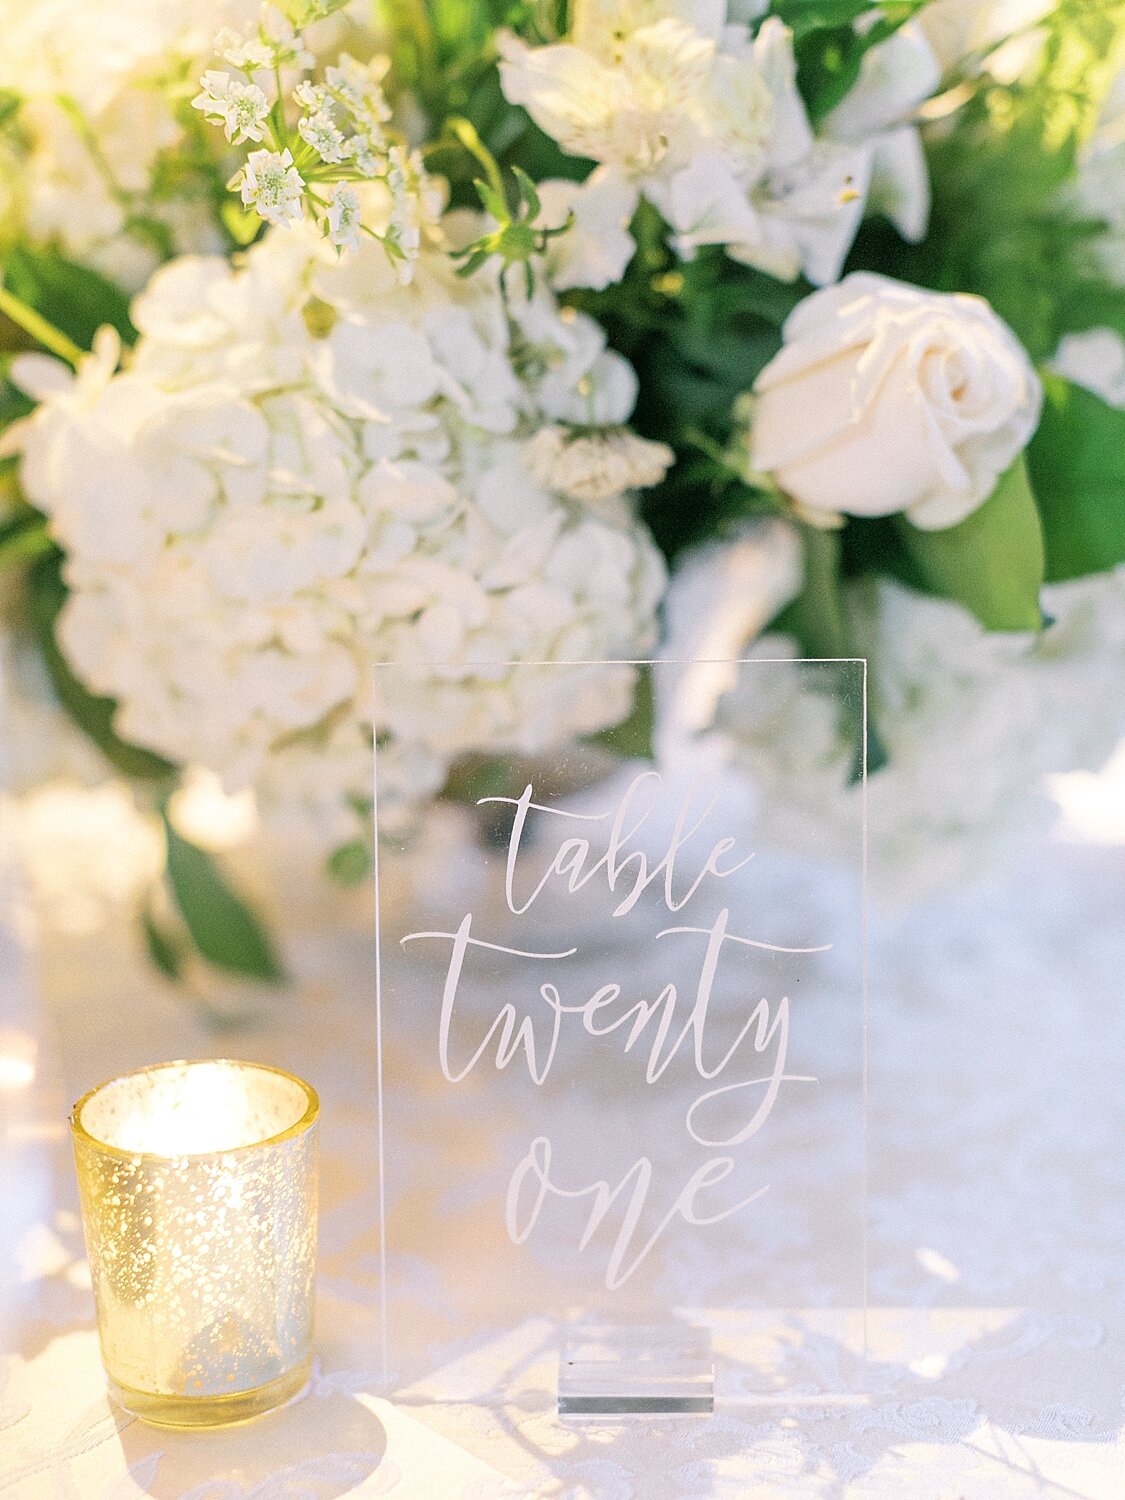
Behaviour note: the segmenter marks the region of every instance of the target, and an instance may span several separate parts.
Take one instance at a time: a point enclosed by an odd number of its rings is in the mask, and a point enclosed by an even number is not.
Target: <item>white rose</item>
[[[960,294],[938,294],[870,273],[856,273],[802,301],[783,328],[784,347],[758,376],[751,446],[752,469],[774,474],[782,488],[810,512],[882,516],[904,511],[920,529],[942,529],[958,524],[989,497],[998,479],[1027,444],[1038,423],[1043,390],[1026,353],[1013,334],[982,299]]]

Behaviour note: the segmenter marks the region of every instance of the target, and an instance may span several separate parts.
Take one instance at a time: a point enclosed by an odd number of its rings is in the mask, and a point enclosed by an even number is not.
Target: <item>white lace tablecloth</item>
[[[125,922],[105,933],[46,944],[42,1007],[8,997],[6,1045],[30,1030],[41,1043],[34,1084],[9,1064],[0,1236],[8,1343],[0,1394],[0,1494],[18,1500],[295,1500],[387,1495],[399,1500],[648,1500],[907,1497],[911,1500],[987,1500],[1047,1496],[1116,1500],[1125,1495],[1125,1149],[1125,849],[1053,846],[1022,866],[1005,889],[943,899],[899,922],[877,921],[872,940],[870,1368],[863,1374],[857,1351],[797,1312],[761,1330],[747,1358],[840,1393],[839,1400],[731,1405],[712,1417],[568,1427],[556,1421],[549,1385],[517,1408],[470,1409],[387,1402],[377,1391],[374,1183],[374,1052],[369,953],[362,923],[294,922],[288,946],[299,982],[293,991],[257,1000],[254,1018],[217,1036],[195,1009],[144,969]],[[193,1435],[147,1427],[111,1406],[104,1393],[65,1122],[69,1102],[102,1077],[161,1058],[210,1054],[251,1056],[314,1078],[322,1096],[323,1198],[316,1371],[310,1392],[294,1405],[245,1426]]]

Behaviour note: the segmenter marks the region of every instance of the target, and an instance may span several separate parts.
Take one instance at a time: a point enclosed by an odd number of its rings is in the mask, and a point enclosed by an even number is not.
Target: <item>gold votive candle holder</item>
[[[278,1069],[235,1060],[171,1062],[124,1075],[87,1092],[72,1110],[71,1127],[102,1354],[112,1396],[126,1410],[149,1421],[175,1426],[208,1426],[243,1420],[277,1406],[304,1388],[310,1368],[317,1211],[316,1142],[318,1095],[305,1081]]]

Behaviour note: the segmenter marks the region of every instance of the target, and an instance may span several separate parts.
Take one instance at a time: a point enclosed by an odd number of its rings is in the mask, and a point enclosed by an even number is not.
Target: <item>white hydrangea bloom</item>
[[[988,876],[1017,854],[1025,838],[1057,820],[1048,779],[1057,773],[1102,767],[1125,731],[1125,569],[1044,589],[1044,605],[1057,622],[1042,635],[986,632],[963,608],[885,580],[860,586],[848,601],[861,652],[869,658],[869,702],[890,763],[868,779],[870,870],[873,894],[888,909],[917,900],[935,890]],[[709,742],[738,774],[748,776],[759,793],[758,833],[763,841],[816,856],[847,858],[854,849],[855,803],[861,791],[848,783],[855,748],[832,696],[810,691],[799,667],[782,664],[746,674],[740,686],[719,701]],[[684,568],[669,592],[667,618],[685,628],[679,596],[690,583],[694,593],[687,626],[705,637],[735,601],[723,579],[724,549],[714,547],[700,566]],[[745,654],[769,659],[797,655],[788,636],[762,636]],[[679,686],[660,706],[659,724],[685,718]]]
[[[327,831],[337,835],[346,798],[369,793],[364,727],[372,720],[370,670],[379,661],[454,664],[401,684],[379,713],[398,797],[429,795],[462,752],[506,746],[532,752],[625,715],[633,686],[631,668],[512,673],[471,663],[634,656],[651,641],[665,573],[657,551],[626,505],[595,512],[530,473],[525,444],[544,425],[582,420],[618,427],[630,415],[636,377],[585,315],[559,310],[548,291],[505,305],[488,271],[462,281],[443,252],[423,249],[412,286],[401,287],[380,246],[366,240],[344,260],[307,225],[267,236],[236,270],[219,258],[183,257],[161,270],[132,309],[141,337],[129,366],[114,374],[118,348],[106,339],[73,381],[42,357],[19,363],[15,374],[44,398],[22,429],[22,481],[67,553],[69,596],[58,634],[74,670],[95,690],[118,699],[117,729],[127,739],[219,772],[227,785],[284,785],[288,768]]]
[[[912,109],[937,81],[936,65],[921,34],[880,47],[858,86],[861,97],[821,138],[815,138],[796,84],[791,32],[776,18],[766,17],[753,36],[744,8],[729,15],[724,0],[644,0],[622,6],[579,0],[567,41],[536,48],[509,34],[500,39],[503,90],[567,151],[601,164],[592,179],[615,185],[617,197],[593,201],[587,211],[578,197],[569,198],[576,217],[569,257],[566,236],[552,252],[565,285],[602,285],[628,260],[620,236],[640,192],[652,201],[674,229],[677,252],[688,258],[702,244],[721,244],[733,257],[785,279],[804,274],[818,285],[837,279],[863,212],[874,161],[880,166],[880,192],[895,217],[914,233],[927,206],[920,200],[918,146],[907,120]],[[606,245],[600,257],[589,244],[600,231]],[[631,203],[621,197],[624,187],[633,189]],[[927,68],[915,66],[924,49]]]

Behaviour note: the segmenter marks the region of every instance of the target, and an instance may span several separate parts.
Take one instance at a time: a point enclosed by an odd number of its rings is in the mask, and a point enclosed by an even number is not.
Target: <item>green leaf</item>
[[[330,878],[339,885],[346,886],[357,885],[367,878],[373,868],[373,854],[370,846],[363,839],[356,839],[337,847],[326,860],[326,871]]]
[[[208,853],[181,837],[164,811],[164,821],[167,849],[167,876],[177,907],[200,954],[215,967],[269,983],[279,983],[286,977],[265,929],[244,901],[233,891]]]
[[[534,183],[527,173],[517,165],[513,164],[512,170],[518,185],[521,202],[527,207],[526,217],[533,222],[541,211],[541,201]]]
[[[0,524],[0,569],[30,560],[52,550],[54,545],[48,533],[46,522],[39,513],[25,508]]]
[[[676,330],[672,336],[672,344],[686,364],[718,381],[734,395],[749,390],[761,371],[777,351],[779,342],[772,330],[764,329],[755,333],[745,334],[698,328],[689,325]]]
[[[35,402],[29,397],[7,377],[14,354],[0,356],[0,368],[4,373],[0,385],[0,431],[29,414],[35,409]],[[8,461],[14,464],[17,460],[13,459]]]
[[[1046,555],[1046,577],[1053,582],[1109,569],[1125,561],[1125,412],[1109,406],[1094,394],[1057,376],[1048,375],[1044,381],[1046,399],[1041,423],[1028,452],[1028,463],[1042,517]]]
[[[22,98],[16,91],[9,88],[0,88],[0,130],[8,125],[20,109],[22,102]]]
[[[711,300],[715,314],[725,318],[741,315],[755,316],[778,331],[808,290],[808,283],[787,283],[750,268],[743,268],[732,262],[725,269],[728,280],[714,289]]]
[[[504,195],[482,179],[478,178],[472,182],[483,207],[500,226],[510,222],[510,211]]]
[[[128,299],[120,289],[91,269],[69,262],[54,252],[15,245],[3,256],[3,281],[9,291],[40,314],[82,348],[89,349],[98,328],[104,324],[113,325],[128,344],[135,340],[136,332],[129,318]]]
[[[227,196],[222,203],[219,210],[222,224],[236,247],[245,248],[255,241],[264,228],[265,222],[256,211],[245,208],[235,197]]]
[[[78,726],[98,747],[110,762],[128,776],[136,779],[162,781],[174,774],[176,768],[161,756],[123,741],[113,730],[113,718],[117,707],[113,699],[93,695],[73,674],[58,645],[55,634],[55,623],[68,594],[60,574],[61,554],[53,553],[37,561],[29,576],[29,613],[52,684],[62,706]]]
[[[655,710],[651,670],[645,667],[638,669],[632,710],[626,719],[590,737],[593,742],[606,748],[625,759],[652,759],[652,740]]]
[[[931,531],[915,528],[904,516],[896,519],[899,534],[918,567],[925,585],[934,593],[965,605],[989,631],[1035,631],[1043,625],[1038,594],[1044,578],[1044,545],[1039,515],[1022,454],[1001,478],[989,499],[961,523],[945,530]]]
[[[864,55],[868,48],[867,39],[846,26],[827,31],[815,32],[796,45],[798,87],[807,105],[809,115],[814,124],[824,118],[849,92],[857,80]]]
[[[150,906],[146,904],[141,910],[140,921],[147,952],[156,968],[174,983],[181,979],[183,971],[184,944],[177,934],[159,924]]]
[[[876,0],[773,0],[770,9],[771,14],[778,16],[793,30],[795,41],[815,31],[850,26],[857,18],[876,10]]]
[[[486,249],[474,249],[468,257],[456,270],[455,274],[459,277],[466,278],[470,276],[490,258],[491,252]]]

